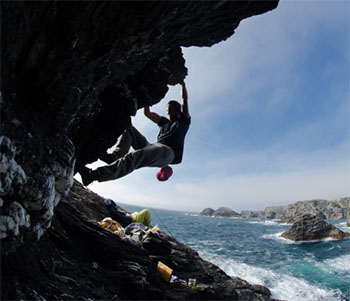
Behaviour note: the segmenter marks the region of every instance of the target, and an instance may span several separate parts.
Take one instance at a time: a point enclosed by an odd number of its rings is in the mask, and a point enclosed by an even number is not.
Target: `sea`
[[[211,262],[219,267],[229,275],[239,277],[246,280],[250,283],[263,285],[269,288],[273,298],[281,300],[298,301],[320,300],[325,301],[339,301],[349,288],[350,282],[350,239],[345,239],[340,241],[328,239],[306,243],[298,243],[282,238],[281,234],[292,225],[280,224],[272,220],[222,218],[201,216],[197,213],[148,208],[151,213],[153,226],[157,225],[160,230],[174,237],[178,241],[185,244],[198,252],[203,259]],[[339,220],[335,221],[327,221],[344,231],[350,231],[346,226],[346,220]],[[144,208],[123,204],[118,204],[130,212],[137,211]]]

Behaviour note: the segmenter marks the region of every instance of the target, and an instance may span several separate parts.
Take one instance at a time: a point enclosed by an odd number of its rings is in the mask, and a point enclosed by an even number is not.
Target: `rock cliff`
[[[3,298],[34,299],[76,299],[79,293],[85,299],[134,298],[176,298],[176,290],[170,295],[156,289],[159,282],[153,274],[148,278],[152,266],[150,259],[144,258],[134,262],[133,257],[143,252],[114,241],[106,247],[108,234],[102,233],[92,221],[84,222],[82,228],[76,225],[84,218],[78,206],[70,209],[69,204],[75,198],[74,194],[67,199],[73,184],[74,169],[76,160],[86,163],[95,161],[100,153],[105,151],[115,143],[119,134],[130,125],[132,115],[140,108],[157,103],[165,96],[169,85],[175,85],[185,78],[187,71],[180,47],[209,46],[231,37],[242,19],[277,8],[278,1],[247,1],[1,1],[1,75],[0,198],[0,228],[2,263],[7,263],[2,270],[1,282]],[[137,275],[134,290],[129,292],[123,291],[122,284],[133,283],[130,275]],[[84,212],[92,220],[101,216],[99,207],[92,205],[97,212]],[[106,267],[102,276],[101,266]],[[75,215],[69,214],[72,209]]]
[[[231,278],[216,266],[201,259],[198,253],[162,232],[159,241],[143,243],[142,247],[121,239],[116,235],[98,225],[96,222],[109,215],[101,197],[83,187],[79,182],[75,182],[68,196],[63,198],[55,209],[51,227],[43,235],[39,241],[22,248],[10,254],[2,261],[1,300],[123,300],[127,299],[156,300],[172,299],[170,300],[270,300],[270,293],[267,288],[257,285],[253,285],[238,278]],[[197,289],[193,289],[185,285],[170,285],[157,275],[156,267],[159,260],[173,269],[173,274],[186,281],[190,278],[195,278],[197,282]]]
[[[305,214],[309,214],[316,215],[324,219],[331,220],[346,218],[347,210],[350,211],[350,197],[345,197],[335,200],[325,200],[319,199],[303,201],[299,201],[295,203],[284,206],[275,206],[267,207],[262,211],[246,210],[241,212],[241,214],[247,217],[273,219],[278,219],[282,222],[293,223]]]
[[[328,200],[320,200],[318,199],[306,201],[299,201],[294,204],[291,204],[287,206],[279,207],[267,207],[265,210],[267,219],[271,217],[292,222],[296,220],[300,217],[305,214],[311,214],[315,215],[324,216],[325,219],[332,220],[344,218],[346,217],[346,209],[348,205],[350,198],[341,198],[343,199],[330,201]]]
[[[243,210],[239,213],[243,216],[249,218],[264,218],[265,216],[265,211],[261,210]]]
[[[1,217],[0,224],[3,252],[12,252],[26,241],[34,241],[40,238],[50,226],[54,210],[62,197],[66,196],[72,185],[76,158],[85,164],[96,160],[99,154],[113,145],[121,132],[130,125],[130,118],[139,108],[157,103],[165,96],[169,85],[177,84],[186,77],[187,71],[180,46],[210,46],[226,39],[233,34],[242,19],[276,8],[278,1],[248,1],[42,1],[1,1],[1,73],[1,147],[0,174]]]
[[[281,235],[282,237],[296,241],[301,241],[320,240],[326,238],[331,238],[339,240],[345,238],[350,237],[350,232],[344,232],[332,225],[323,220],[322,218],[311,214],[306,214],[300,218],[286,231]]]

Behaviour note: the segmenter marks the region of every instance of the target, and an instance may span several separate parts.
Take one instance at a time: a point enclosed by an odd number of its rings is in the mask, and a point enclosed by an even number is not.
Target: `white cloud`
[[[207,207],[211,207],[215,209],[221,206],[227,206],[237,211],[248,209],[263,209],[267,206],[272,205],[281,205],[295,202],[299,200],[304,200],[318,198],[334,199],[350,194],[349,187],[350,180],[349,173],[343,169],[331,168],[327,167],[313,170],[299,172],[269,173],[264,172],[255,174],[238,175],[214,179],[210,178],[198,184],[188,184],[184,183],[176,187],[177,193],[183,196],[177,203],[177,207],[190,209],[199,211]]]
[[[273,150],[268,150],[264,152],[241,154],[237,153],[229,156],[213,158],[199,165],[192,162],[182,165],[174,166],[174,174],[170,181],[159,183],[154,176],[158,169],[150,168],[140,169],[122,179],[102,183],[94,182],[89,188],[107,198],[112,198],[117,202],[128,203],[145,207],[163,208],[193,211],[200,211],[206,207],[217,208],[221,206],[227,206],[237,211],[248,209],[261,209],[271,205],[281,205],[303,200],[318,198],[333,199],[350,195],[350,163],[349,156],[344,156],[345,144],[337,149],[312,153],[306,156],[301,153],[292,152],[288,153],[277,153]]]
[[[297,66],[304,66],[307,56],[312,55],[314,43],[320,36],[319,31],[327,31],[336,33],[340,25],[339,10],[335,9],[333,1],[328,1],[308,3],[308,1],[281,1],[278,8],[271,12],[242,21],[233,37],[210,48],[197,48],[183,49],[189,71],[188,81],[191,98],[191,106],[196,113],[197,118],[206,118],[219,115],[223,112],[237,112],[254,109],[258,103],[258,108],[262,108],[261,103],[267,104],[267,110],[275,111],[289,105],[295,101],[294,95],[301,84],[309,79],[303,78]],[[263,91],[270,91],[269,98],[263,99]],[[338,4],[344,2],[338,0]]]

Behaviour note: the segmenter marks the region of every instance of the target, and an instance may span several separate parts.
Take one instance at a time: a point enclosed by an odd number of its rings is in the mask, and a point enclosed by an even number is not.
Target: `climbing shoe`
[[[112,154],[107,153],[104,153],[100,154],[98,158],[104,162],[108,164],[110,164],[114,162],[118,159],[116,155],[112,153]]]
[[[81,176],[84,186],[88,186],[90,184],[94,181],[93,171],[90,169],[84,166],[79,172]]]
[[[87,186],[92,183],[95,179],[92,170],[86,167],[81,163],[77,161],[76,164],[76,171],[81,175],[82,181],[84,186]]]

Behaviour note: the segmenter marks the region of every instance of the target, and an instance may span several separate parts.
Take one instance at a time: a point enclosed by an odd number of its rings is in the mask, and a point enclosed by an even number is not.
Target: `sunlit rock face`
[[[159,102],[167,92],[169,85],[174,85],[186,77],[187,71],[180,46],[210,46],[226,39],[233,34],[242,19],[269,11],[277,6],[277,1],[105,1],[39,1],[35,2],[1,1],[1,73],[1,120],[0,201],[1,209],[0,226],[3,252],[8,253],[14,250],[24,242],[39,239],[50,225],[55,207],[63,196],[67,195],[73,183],[74,167],[76,159],[86,163],[95,161],[99,154],[114,144],[119,134],[130,125],[130,116],[134,114],[136,109]]]

